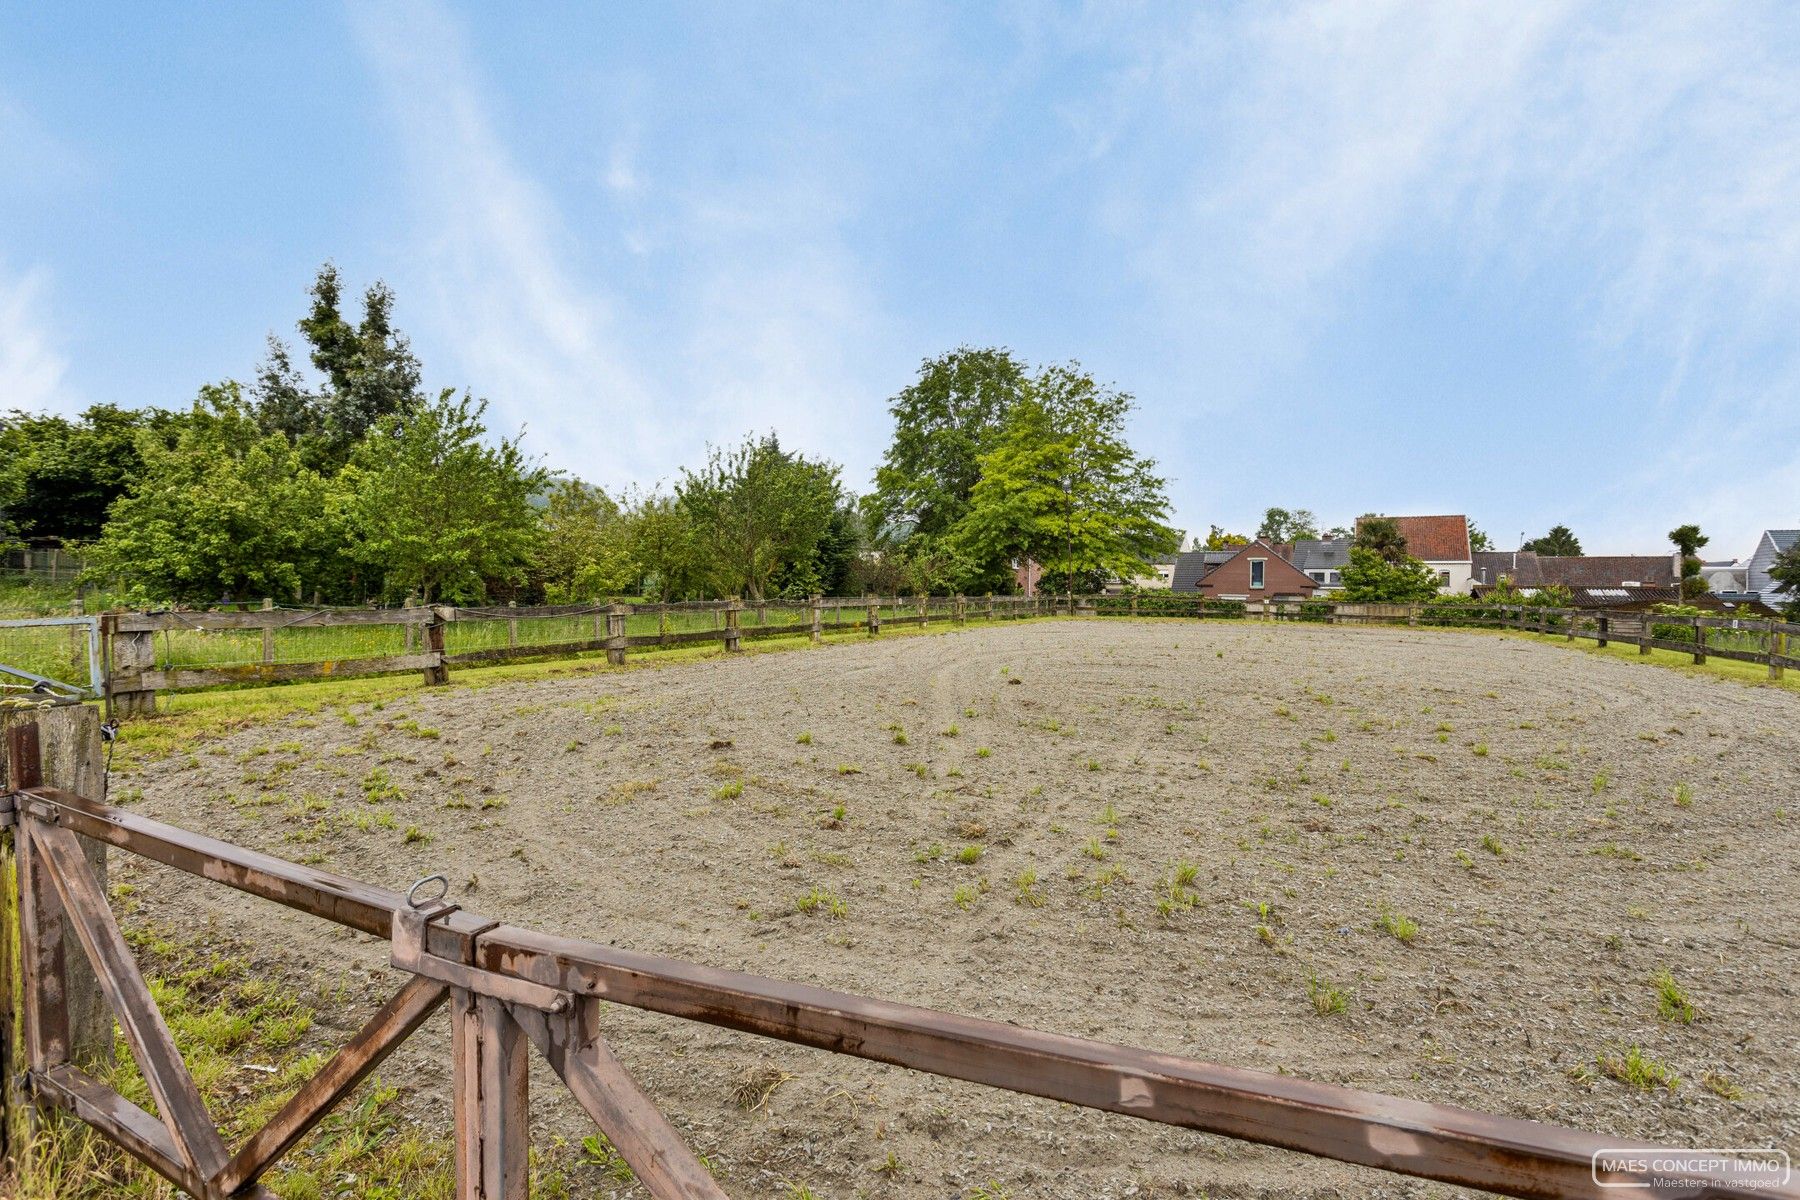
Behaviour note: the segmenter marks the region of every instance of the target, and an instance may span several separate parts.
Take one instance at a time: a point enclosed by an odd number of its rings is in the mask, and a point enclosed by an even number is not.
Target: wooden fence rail
[[[884,627],[964,624],[1042,616],[1200,618],[1380,625],[1489,627],[1636,643],[1646,653],[1655,648],[1767,665],[1774,679],[1796,663],[1791,639],[1800,625],[1771,621],[1501,605],[1368,604],[1314,600],[1233,602],[1165,592],[1128,595],[819,597],[794,600],[476,608],[437,605],[394,609],[170,611],[105,615],[106,693],[117,713],[153,712],[157,693],[229,685],[420,671],[432,683],[445,683],[452,667],[604,652],[615,665],[644,650],[710,643],[736,653],[749,640],[860,632],[877,637]],[[1728,645],[1711,630],[1756,645]],[[1652,626],[1681,635],[1656,637]]]
[[[1646,1187],[1650,1167],[1599,1163],[1600,1152],[1650,1160],[1657,1147],[1570,1129],[1055,1034],[542,933],[476,917],[416,884],[407,896],[194,834],[41,782],[34,726],[8,729],[9,796],[21,857],[22,1022],[28,1053],[26,1093],[34,1104],[71,1113],[191,1195],[209,1200],[270,1195],[257,1181],[392,1051],[447,1003],[452,1029],[456,1195],[467,1200],[525,1200],[528,1193],[528,1047],[536,1049],[657,1200],[724,1200],[727,1194],[614,1055],[597,1028],[601,1000],[949,1077],[1409,1175],[1519,1196],[1599,1197],[1619,1186]],[[391,962],[408,979],[347,1044],[236,1152],[224,1144],[203,1106],[92,870],[78,848],[78,835],[389,941]],[[61,958],[43,952],[66,941],[82,946],[157,1104],[154,1117],[69,1061]],[[1674,1173],[1689,1186],[1683,1196],[1800,1196],[1786,1181],[1763,1187],[1722,1169]]]

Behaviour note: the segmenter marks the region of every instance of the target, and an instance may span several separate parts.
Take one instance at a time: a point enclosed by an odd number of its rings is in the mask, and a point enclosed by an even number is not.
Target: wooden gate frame
[[[447,1000],[452,1024],[457,1200],[524,1200],[528,1195],[527,1044],[535,1047],[657,1200],[725,1200],[728,1196],[619,1061],[599,1032],[602,1000],[950,1077],[1399,1173],[1523,1197],[1604,1197],[1620,1185],[1648,1186],[1643,1175],[1595,1167],[1599,1152],[1651,1158],[1650,1144],[1028,1029],[535,932],[470,915],[453,904],[407,896],[211,839],[42,783],[36,726],[16,725],[6,731],[12,793],[0,798],[0,821],[17,821],[28,1094],[36,1104],[69,1112],[196,1198],[275,1200],[258,1180]],[[76,838],[76,834],[392,942],[391,962],[411,977],[273,1118],[233,1154],[222,1142]],[[63,980],[70,935],[88,955],[161,1115],[160,1121],[70,1063]],[[1720,1172],[1683,1175],[1690,1197],[1772,1197],[1800,1200],[1800,1186],[1755,1187]]]

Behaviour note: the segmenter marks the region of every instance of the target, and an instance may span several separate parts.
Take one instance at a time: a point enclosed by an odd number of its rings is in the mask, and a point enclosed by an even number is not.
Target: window
[[[1341,576],[1340,572],[1336,570],[1327,572],[1328,576],[1327,582],[1331,584],[1341,584]]]
[[[1266,559],[1261,559],[1249,559],[1250,579],[1249,586],[1253,589],[1261,589],[1265,587],[1265,575]]]
[[[1309,571],[1308,574],[1311,579],[1318,583],[1322,584],[1326,582],[1326,573],[1322,571]]]
[[[1450,587],[1451,577],[1450,571],[1439,571],[1440,587],[1447,589]]]

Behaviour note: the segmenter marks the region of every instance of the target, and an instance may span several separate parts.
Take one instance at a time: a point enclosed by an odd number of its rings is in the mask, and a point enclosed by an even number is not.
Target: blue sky
[[[8,6],[0,15],[0,406],[74,410],[89,402],[184,405],[203,381],[249,376],[271,329],[291,338],[313,270],[330,257],[354,287],[386,278],[433,385],[470,386],[551,465],[613,487],[670,478],[713,442],[764,429],[843,464],[849,485],[865,488],[890,430],[884,404],[925,358],[961,343],[1006,345],[1032,361],[1076,359],[1140,400],[1133,438],[1162,462],[1182,526],[1252,528],[1266,504],[1311,508],[1331,522],[1366,512],[1467,512],[1503,546],[1564,521],[1592,552],[1663,551],[1672,525],[1700,520],[1718,556],[1747,555],[1758,530],[1800,521],[1800,9],[1778,4],[867,6],[454,6],[423,1],[372,5]]]

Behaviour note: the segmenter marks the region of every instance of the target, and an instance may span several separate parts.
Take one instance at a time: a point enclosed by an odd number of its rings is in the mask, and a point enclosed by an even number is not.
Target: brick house
[[[1175,576],[1175,590],[1197,592],[1209,598],[1252,601],[1267,599],[1310,599],[1319,585],[1291,564],[1278,548],[1264,541],[1258,540],[1229,551],[1199,551],[1179,556]]]

